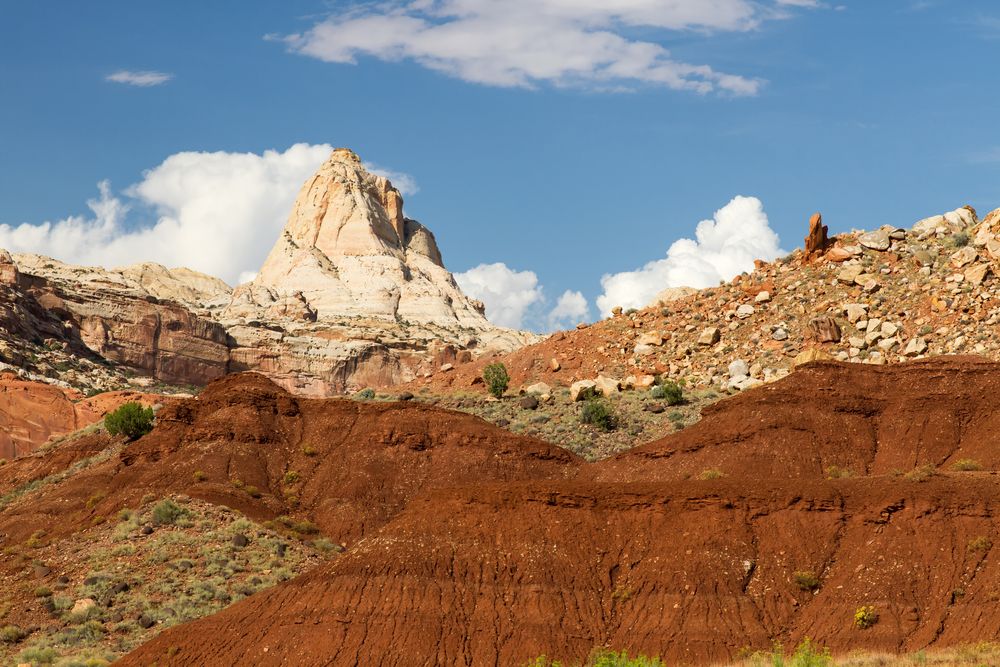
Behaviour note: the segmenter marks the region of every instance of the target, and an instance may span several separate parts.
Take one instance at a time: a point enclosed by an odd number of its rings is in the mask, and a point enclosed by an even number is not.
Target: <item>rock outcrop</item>
[[[191,270],[146,263],[115,269],[71,266],[46,257],[0,252],[0,367],[27,372],[31,379],[53,378],[70,387],[108,389],[128,384],[134,374],[172,385],[202,385],[231,371],[260,370],[288,389],[311,395],[323,395],[408,381],[448,363],[464,363],[485,352],[507,352],[539,339],[534,335],[495,327],[485,318],[483,304],[464,295],[444,265],[433,234],[421,224],[404,216],[402,196],[387,179],[368,173],[355,153],[339,148],[303,186],[282,233],[254,280],[233,290],[221,280]]]

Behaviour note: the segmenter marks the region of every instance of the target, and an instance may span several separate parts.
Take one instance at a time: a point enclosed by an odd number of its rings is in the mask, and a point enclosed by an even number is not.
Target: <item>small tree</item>
[[[673,406],[684,403],[683,391],[681,387],[673,381],[668,380],[653,388],[651,395],[653,399],[665,399],[668,405]]]
[[[154,414],[152,408],[145,408],[137,402],[128,402],[108,414],[105,418],[105,427],[112,436],[123,434],[130,440],[135,440],[152,431]]]
[[[593,425],[605,431],[613,431],[616,425],[616,420],[613,412],[606,402],[600,399],[591,399],[584,402],[580,412],[580,419],[581,423]]]
[[[483,378],[487,386],[489,391],[494,397],[499,398],[506,392],[510,380],[508,372],[505,366],[501,363],[496,363],[486,366],[483,372]]]

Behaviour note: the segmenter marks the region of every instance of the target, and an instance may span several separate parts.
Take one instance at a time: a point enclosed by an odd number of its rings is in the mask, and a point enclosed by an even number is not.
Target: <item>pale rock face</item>
[[[496,329],[488,323],[477,304],[462,293],[449,272],[445,269],[433,233],[417,222],[403,217],[402,198],[387,179],[367,173],[355,153],[339,148],[299,192],[285,229],[253,281],[237,290],[233,306],[224,316],[248,317],[254,305],[267,309],[293,292],[297,292],[319,322],[352,317],[365,317],[449,327],[457,326],[480,330]]]

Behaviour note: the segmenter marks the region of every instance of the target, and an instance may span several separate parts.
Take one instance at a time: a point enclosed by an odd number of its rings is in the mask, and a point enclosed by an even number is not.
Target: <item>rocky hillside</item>
[[[0,367],[23,372],[31,379],[49,379],[82,390],[116,388],[129,384],[202,385],[231,371],[258,370],[299,393],[321,395],[402,382],[442,365],[468,362],[485,352],[507,352],[538,339],[532,335],[494,327],[485,318],[482,304],[466,298],[444,266],[434,238],[426,227],[403,216],[402,197],[387,179],[367,173],[356,154],[338,149],[301,190],[285,228],[254,281],[233,290],[220,280],[184,268],[172,269],[149,263],[116,269],[71,266],[41,256],[0,254]]]
[[[685,382],[689,387],[740,390],[783,377],[798,363],[819,358],[880,365],[944,354],[972,353],[1000,359],[1000,209],[980,220],[970,207],[921,220],[908,229],[886,226],[870,232],[856,231],[830,238],[817,215],[804,248],[772,263],[758,262],[755,270],[717,287],[700,290],[671,290],[661,295],[660,303],[639,311],[621,312],[595,324],[556,334],[544,341],[500,358],[511,372],[514,388],[540,381],[559,387],[604,376],[611,380],[602,385],[648,387],[656,374]],[[409,385],[441,393],[483,388],[480,374],[486,359],[467,367],[442,369]]]

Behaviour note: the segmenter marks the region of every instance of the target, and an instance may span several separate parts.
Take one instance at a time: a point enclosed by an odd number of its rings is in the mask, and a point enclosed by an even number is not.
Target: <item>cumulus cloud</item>
[[[558,299],[555,306],[548,314],[548,324],[550,330],[569,328],[582,321],[586,321],[589,317],[589,305],[587,300],[581,292],[577,291],[566,290]]]
[[[281,38],[293,52],[336,63],[356,63],[359,57],[372,57],[387,61],[411,60],[423,66],[469,82],[507,87],[534,87],[540,84],[614,89],[640,84],[706,93],[715,92],[737,95],[756,95],[762,83],[757,78],[716,71],[711,66],[677,61],[660,41],[641,41],[628,35],[637,30],[653,36],[666,31],[745,31],[754,29],[763,21],[783,16],[782,6],[812,7],[810,0],[670,0],[630,0],[612,3],[605,0],[509,0],[501,3],[494,0],[398,0],[367,4],[329,16],[306,31]]]
[[[531,271],[518,271],[511,269],[503,263],[482,264],[462,273],[454,274],[456,281],[465,294],[473,298],[481,300],[486,306],[486,315],[490,321],[497,325],[512,328],[523,328],[529,309],[543,301],[544,297],[536,274]]]
[[[99,183],[99,196],[88,203],[90,214],[40,224],[0,225],[0,247],[16,252],[34,252],[74,264],[120,266],[150,260],[169,266],[183,266],[214,275],[234,285],[257,271],[284,225],[293,201],[302,184],[333,151],[330,145],[296,144],[283,152],[266,151],[262,154],[218,152],[182,152],[171,156],[144,174],[143,179],[116,197],[107,182]],[[142,224],[143,219],[154,221]]]
[[[603,294],[596,299],[601,314],[608,314],[614,306],[641,308],[649,305],[657,293],[668,287],[707,287],[729,279],[742,272],[752,270],[754,259],[771,260],[786,253],[780,249],[778,235],[772,230],[760,199],[738,196],[717,212],[712,220],[704,220],[697,225],[695,239],[681,239],[673,243],[668,250],[665,258],[649,262],[637,270],[602,276]]]
[[[453,275],[464,293],[473,298],[483,301],[486,307],[486,317],[496,325],[517,329],[528,329],[536,331],[551,331],[571,326],[588,318],[590,313],[588,301],[579,291],[566,290],[558,299],[552,309],[536,273],[529,270],[515,270],[500,262],[489,264],[482,264],[464,272]]]
[[[105,77],[105,80],[112,82],[141,87],[147,87],[160,85],[165,83],[173,78],[173,74],[155,71],[141,71],[119,70]]]

